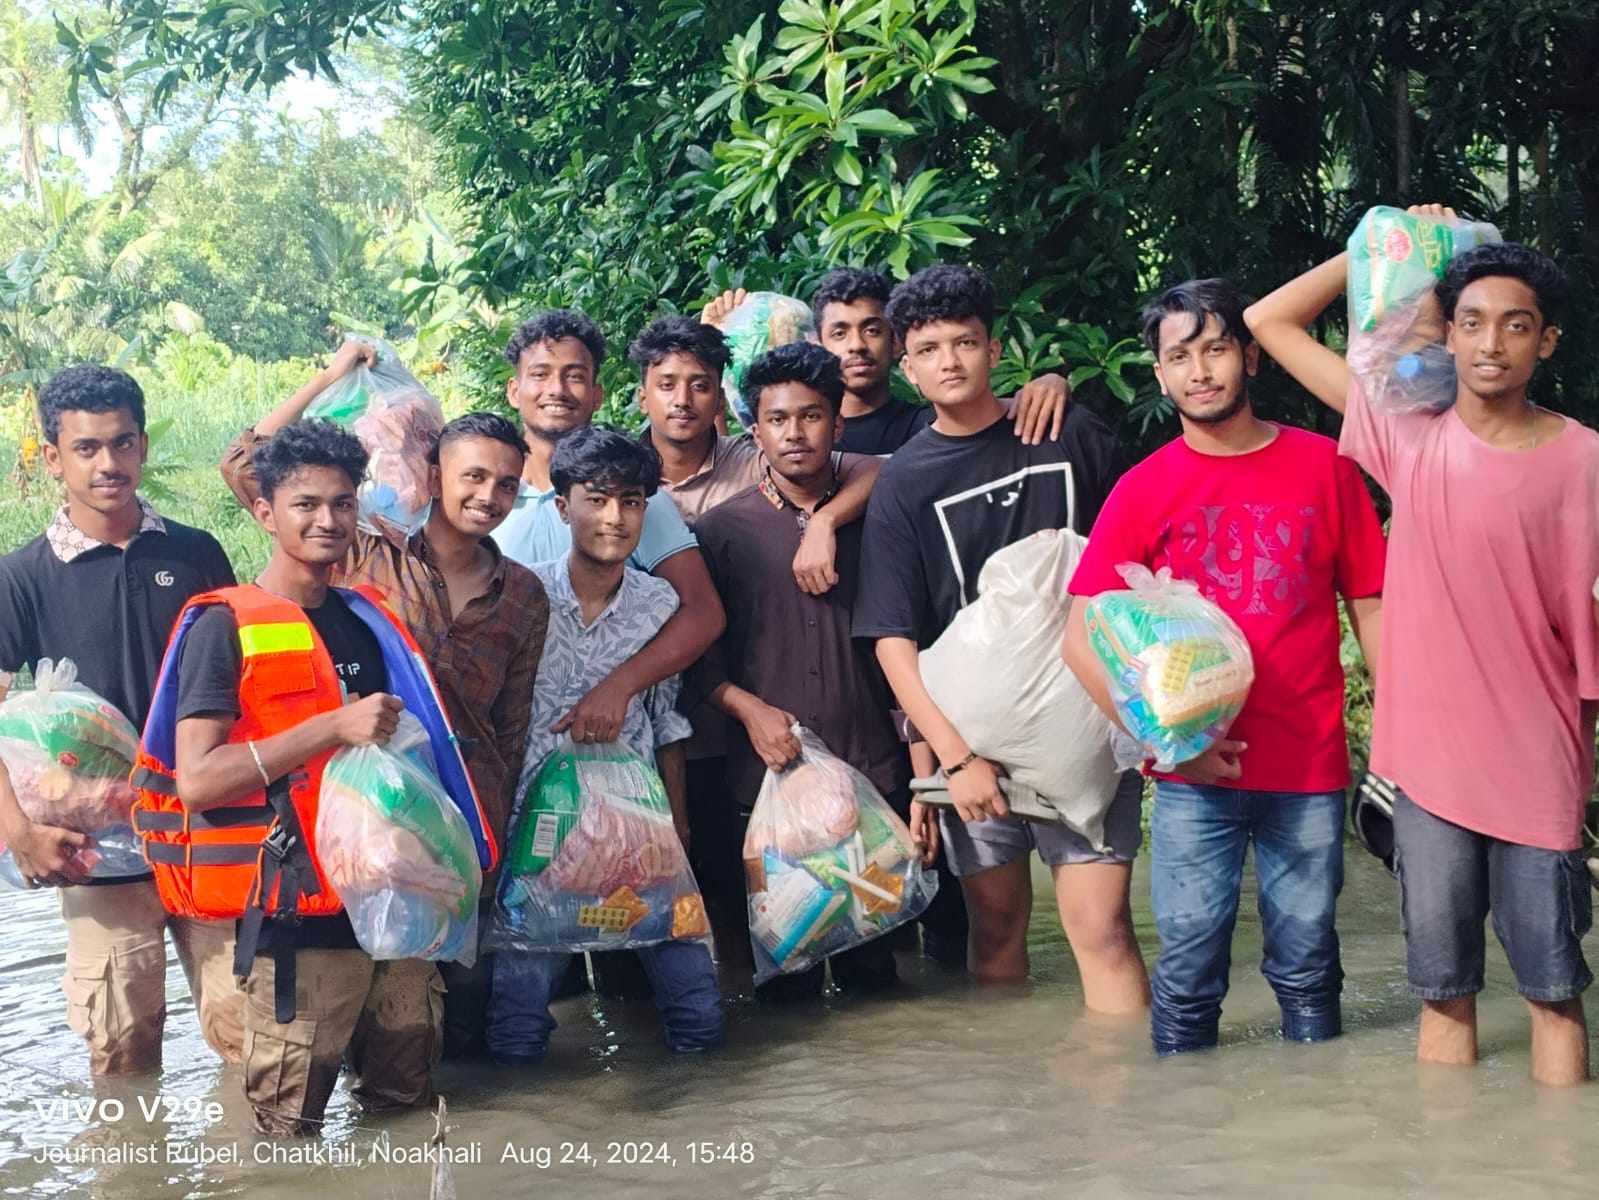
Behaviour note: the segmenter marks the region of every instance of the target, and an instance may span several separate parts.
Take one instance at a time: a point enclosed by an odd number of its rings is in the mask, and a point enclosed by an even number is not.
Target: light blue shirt
[[[506,557],[527,567],[562,557],[571,549],[570,528],[562,519],[555,503],[556,490],[540,491],[524,481],[512,512],[492,535]],[[697,541],[667,492],[658,490],[647,503],[641,536],[628,564],[646,573],[652,573],[659,564],[676,553],[697,546]]]
[[[605,610],[591,624],[584,625],[580,603],[570,581],[568,554],[554,561],[539,564],[532,569],[544,584],[549,603],[549,623],[535,679],[530,726],[517,795],[525,795],[546,755],[570,736],[551,734],[549,727],[570,711],[591,689],[648,643],[678,608],[680,601],[672,584],[626,567],[620,587]],[[653,766],[655,748],[688,738],[692,731],[688,721],[674,709],[681,685],[677,674],[632,697],[628,704],[617,743]]]

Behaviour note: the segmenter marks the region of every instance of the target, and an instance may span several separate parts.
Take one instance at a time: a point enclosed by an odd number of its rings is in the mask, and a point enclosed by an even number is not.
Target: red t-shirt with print
[[[1073,595],[1090,596],[1127,587],[1116,567],[1129,561],[1188,580],[1236,621],[1251,645],[1256,677],[1248,699],[1228,736],[1248,744],[1241,760],[1242,778],[1227,785],[1253,791],[1322,792],[1343,789],[1349,782],[1337,598],[1371,597],[1382,592],[1385,544],[1374,506],[1353,463],[1339,457],[1335,441],[1296,428],[1279,427],[1271,443],[1246,455],[1204,455],[1177,438],[1122,476],[1102,508],[1069,589]]]

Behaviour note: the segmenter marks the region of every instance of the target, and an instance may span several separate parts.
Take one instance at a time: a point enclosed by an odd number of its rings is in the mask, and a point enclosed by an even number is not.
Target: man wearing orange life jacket
[[[356,489],[368,459],[356,438],[323,422],[297,422],[281,430],[252,456],[261,491],[254,514],[274,539],[273,555],[256,584],[197,596],[179,619],[151,708],[138,773],[141,797],[136,819],[168,910],[240,917],[238,973],[245,979],[245,1091],[263,1133],[305,1133],[317,1130],[342,1064],[347,1061],[358,1078],[353,1094],[368,1109],[427,1104],[440,1041],[442,986],[434,963],[416,960],[375,962],[363,951],[316,856],[315,831],[321,769],[340,747],[387,743],[403,707],[427,727],[442,781],[477,836],[480,864],[492,866],[496,852],[447,719],[411,637],[374,591],[331,589],[329,575],[348,552],[356,530]]]

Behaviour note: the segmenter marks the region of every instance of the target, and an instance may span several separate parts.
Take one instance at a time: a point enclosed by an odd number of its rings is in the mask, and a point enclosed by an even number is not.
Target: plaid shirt
[[[452,615],[446,581],[430,561],[426,538],[420,530],[402,547],[374,534],[358,533],[348,559],[335,574],[335,582],[345,585],[370,584],[385,593],[391,607],[410,629],[434,675],[495,836],[503,845],[527,738],[536,670],[544,647],[550,608],[542,583],[532,571],[504,557],[492,539],[483,539],[497,559],[487,591]],[[222,463],[222,475],[240,502],[249,508],[259,491],[248,457],[261,440],[249,429],[229,449]]]

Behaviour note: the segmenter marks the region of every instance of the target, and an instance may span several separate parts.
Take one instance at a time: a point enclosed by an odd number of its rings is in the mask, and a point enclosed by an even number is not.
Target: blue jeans
[[[1152,905],[1161,947],[1152,983],[1152,1035],[1156,1052],[1166,1054],[1215,1046],[1222,1002],[1227,992],[1231,948],[1247,846],[1254,842],[1263,940],[1262,970],[1280,1002],[1282,1036],[1294,1041],[1320,1041],[1341,1033],[1340,991],[1343,977],[1333,917],[1342,883],[1343,793],[1278,793],[1162,781],[1156,785],[1152,825]]]
[[[532,1065],[543,1060],[556,1022],[549,1010],[550,998],[561,981],[572,954],[501,951],[494,956],[494,974],[487,1033],[490,1056],[503,1065]],[[636,951],[654,992],[668,1047],[676,1053],[691,1053],[719,1047],[725,1039],[721,1000],[710,952],[702,942],[668,941]]]

